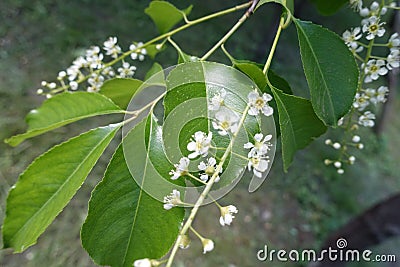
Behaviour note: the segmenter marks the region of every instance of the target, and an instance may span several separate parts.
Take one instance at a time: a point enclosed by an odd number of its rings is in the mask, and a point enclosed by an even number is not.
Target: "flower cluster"
[[[85,81],[87,81],[86,88],[87,92],[98,92],[103,84],[105,80],[116,77],[121,78],[128,78],[134,76],[137,67],[128,62],[127,58],[129,55],[132,61],[138,60],[142,62],[147,54],[142,42],[131,44],[127,52],[123,52],[117,41],[117,37],[109,37],[103,44],[102,49],[98,46],[93,46],[87,49],[84,56],[80,56],[73,61],[72,65],[65,70],[59,72],[57,78],[57,82],[49,82],[43,81],[41,84],[42,88],[38,89],[36,93],[45,95],[49,98],[52,94],[68,90],[74,91],[79,89],[79,86]],[[116,62],[120,64],[120,66],[113,66]],[[108,57],[110,60],[107,62],[104,60]]]
[[[396,9],[396,3],[385,4],[374,1],[368,6],[364,6],[363,0],[350,0],[350,5],[362,18],[361,25],[344,32],[342,38],[354,55],[357,60],[359,60],[361,73],[359,86],[352,107],[352,109],[346,117],[340,119],[338,123],[345,131],[350,131],[349,140],[344,140],[336,142],[328,139],[324,142],[334,149],[341,151],[337,160],[326,159],[325,164],[334,166],[339,174],[344,174],[343,163],[353,164],[355,160],[354,156],[349,154],[349,148],[353,147],[359,149],[363,149],[364,145],[360,142],[361,138],[357,133],[360,127],[374,127],[376,118],[375,113],[378,105],[386,102],[389,87],[383,85],[371,86],[371,83],[380,82],[380,77],[384,76],[400,66],[400,38],[398,33],[392,33],[386,41],[380,41],[384,38],[387,31],[385,28],[386,22],[382,19],[389,9]],[[386,47],[386,54],[375,54],[376,47]],[[382,53],[382,49],[378,51]]]
[[[220,174],[224,172],[222,166],[224,162],[218,162],[216,157],[210,156],[210,149],[219,149],[213,146],[213,132],[206,133],[201,131],[196,131],[191,137],[186,147],[189,152],[187,156],[182,157],[179,161],[169,173],[171,181],[184,177],[190,178],[205,185],[216,183],[221,179]],[[227,91],[223,89],[211,96],[208,104],[208,108],[213,129],[221,136],[231,135],[234,139],[237,133],[244,122],[246,116],[259,116],[260,113],[266,116],[272,116],[273,110],[268,103],[273,98],[268,94],[260,95],[256,90],[252,91],[248,94],[248,101],[245,113],[240,114],[227,106],[225,100],[228,95]],[[249,150],[247,157],[237,154],[236,155],[246,160],[248,171],[252,169],[255,176],[262,177],[262,173],[266,172],[269,166],[269,156],[267,155],[271,149],[272,134],[264,136],[262,133],[258,133],[253,136],[254,141],[244,144],[243,147]],[[214,200],[220,211],[220,216],[219,221],[222,226],[229,226],[239,211],[235,205],[221,206]],[[182,201],[180,191],[174,189],[170,194],[164,197],[164,209],[169,210],[177,206],[184,206],[189,207],[193,206]],[[205,238],[192,228],[190,228],[195,235],[199,238],[203,245],[203,253],[212,251],[214,247],[214,242],[210,239]],[[189,248],[190,240],[187,234],[184,233],[180,235],[178,246],[183,249]],[[196,171],[198,177],[190,172],[191,160],[201,158]],[[148,265],[149,259],[142,259],[137,261],[138,267],[142,261]]]

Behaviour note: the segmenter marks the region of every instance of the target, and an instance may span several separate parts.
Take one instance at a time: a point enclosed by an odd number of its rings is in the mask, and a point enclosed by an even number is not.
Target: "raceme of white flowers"
[[[102,49],[98,46],[93,46],[87,49],[84,56],[80,56],[74,60],[71,66],[64,71],[60,71],[57,77],[57,82],[49,82],[43,81],[41,84],[42,88],[38,89],[36,93],[45,95],[49,98],[55,93],[70,90],[74,91],[79,89],[80,84],[89,92],[98,92],[105,81],[112,78],[128,78],[133,77],[136,71],[136,66],[132,65],[135,60],[144,61],[147,51],[142,42],[131,44],[128,51],[125,53],[117,43],[117,37],[109,37],[103,44]],[[129,54],[132,62],[128,62],[128,58],[123,55]],[[105,61],[106,58],[110,58],[108,62]],[[86,85],[81,83],[87,81]],[[117,65],[119,63],[119,68]]]
[[[374,85],[377,83],[382,83],[382,77],[400,66],[400,38],[399,33],[389,33],[386,28],[387,24],[384,15],[388,13],[388,10],[396,8],[396,3],[392,1],[374,1],[368,5],[366,1],[358,0],[350,0],[349,3],[352,8],[356,12],[362,17],[360,25],[345,31],[342,35],[343,40],[360,63],[360,85],[356,94],[351,110],[348,115],[338,121],[338,125],[346,131],[351,131],[349,140],[333,141],[330,139],[325,140],[325,144],[339,151],[338,159],[325,159],[324,164],[334,166],[339,174],[344,174],[344,164],[354,164],[356,157],[350,154],[350,148],[363,149],[364,145],[360,143],[361,139],[358,133],[359,127],[374,127],[376,118],[375,114],[379,105],[386,102],[389,91],[388,87],[384,85]],[[376,48],[380,48],[378,53]]]
[[[209,156],[211,149],[217,149],[213,145],[213,132],[208,132],[196,131],[191,137],[187,145],[189,155],[181,158],[178,163],[174,164],[174,168],[169,173],[171,180],[175,180],[185,176],[191,178],[206,185],[211,181],[216,184],[220,179],[220,174],[223,173],[222,162],[218,162],[217,157]],[[239,114],[231,109],[225,104],[225,100],[228,95],[227,90],[221,89],[212,96],[209,101],[208,106],[210,113],[212,126],[219,135],[224,136],[229,134],[234,135],[239,131],[241,116],[258,116],[261,114],[265,116],[272,116],[273,110],[267,103],[273,99],[270,95],[265,93],[260,95],[257,90],[251,91],[248,95],[248,110],[246,114]],[[262,133],[256,133],[253,138],[253,142],[248,142],[242,146],[249,151],[247,157],[240,156],[247,160],[247,167],[249,171],[253,170],[254,175],[258,177],[262,177],[262,173],[268,169],[270,160],[268,154],[272,146],[271,141],[273,136],[269,134],[264,136]],[[215,201],[220,210],[220,214],[219,223],[223,226],[230,226],[238,211],[237,207],[233,205],[221,206]],[[169,210],[177,206],[193,207],[186,203],[181,200],[181,193],[175,189],[170,194],[164,197],[164,209]],[[192,228],[191,229],[199,238],[203,245],[203,254],[212,251],[214,247],[214,242],[210,239],[204,238]],[[189,172],[189,167],[191,160],[201,158],[201,160],[197,167],[199,178]],[[183,249],[189,248],[190,240],[186,233],[180,237],[179,247]],[[147,259],[141,259],[146,262]]]

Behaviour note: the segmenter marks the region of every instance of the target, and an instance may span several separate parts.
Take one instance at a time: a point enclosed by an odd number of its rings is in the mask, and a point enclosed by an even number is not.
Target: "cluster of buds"
[[[388,9],[397,9],[395,1],[386,5],[384,0],[380,3],[373,1],[369,6],[365,7],[362,0],[350,0],[350,6],[362,17],[360,26],[345,31],[342,36],[344,41],[360,63],[360,68],[361,72],[359,85],[351,110],[347,116],[339,120],[338,125],[351,134],[345,135],[345,140],[333,142],[328,138],[324,143],[341,152],[337,159],[325,159],[324,164],[334,166],[339,174],[344,174],[343,164],[353,164],[355,160],[354,155],[349,154],[350,148],[363,149],[364,145],[360,141],[361,138],[357,132],[360,127],[364,127],[371,128],[375,126],[376,115],[375,114],[378,105],[386,102],[389,89],[387,86],[379,85],[375,87],[371,86],[372,83],[379,82],[381,78],[400,66],[400,38],[399,33],[392,33],[386,41],[379,41],[384,38],[387,31],[385,27],[384,15],[388,13]],[[387,47],[385,54],[375,54],[375,47]],[[381,48],[378,52],[382,53]]]

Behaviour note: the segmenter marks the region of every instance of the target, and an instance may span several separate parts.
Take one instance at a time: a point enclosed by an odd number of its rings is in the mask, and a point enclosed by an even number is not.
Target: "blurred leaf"
[[[143,83],[142,81],[136,79],[128,78],[117,78],[108,80],[101,86],[100,93],[109,98],[122,109],[126,109],[129,103],[134,95]]]
[[[282,150],[282,154],[284,169],[286,172],[292,162],[294,156],[297,151],[305,147],[315,138],[321,135],[326,131],[326,127],[318,118],[315,113],[309,100],[295,96],[286,94],[280,90],[272,87],[272,92],[277,104],[279,115],[279,122],[281,134]]]
[[[348,0],[337,0],[333,1],[321,0],[310,0],[317,8],[319,12],[323,15],[331,15],[337,12],[344,4],[348,3]]]
[[[184,10],[180,10],[170,3],[165,1],[152,1],[149,6],[149,7],[145,9],[145,13],[150,16],[156,25],[161,35],[162,34],[167,32],[184,18],[184,14],[189,15],[192,9],[192,5]]]
[[[103,179],[94,190],[90,199],[88,216],[82,228],[81,235],[83,246],[98,265],[123,266],[131,266],[136,259],[143,258],[158,259],[166,254],[176,239],[184,214],[184,208],[174,208],[168,211],[163,208],[163,204],[150,196],[140,188],[133,178],[126,164],[122,144],[116,151],[107,169]],[[145,121],[136,127],[141,131],[145,125]]]
[[[157,44],[150,44],[145,47],[147,52],[147,56],[148,54],[150,57],[150,58],[154,59],[156,55],[164,50],[165,50],[166,46],[164,45],[160,48],[158,50],[158,48]]]
[[[30,112],[26,118],[28,125],[28,131],[25,133],[17,135],[5,140],[5,142],[12,146],[16,146],[26,139],[36,136],[55,129],[65,125],[82,119],[99,115],[117,113],[123,113],[123,111],[110,100],[101,94],[85,92],[64,92],[44,101],[41,107]]]
[[[13,248],[15,252],[22,252],[30,246],[36,243],[37,238],[40,236],[67,204],[82,184],[96,162],[110,142],[122,124],[115,124],[104,127],[97,128],[73,138],[61,144],[54,147],[36,159],[20,176],[16,184],[11,190],[7,199],[7,204],[6,215],[3,226],[3,242],[5,248]]]
[[[340,37],[334,33],[318,25],[296,19],[294,21],[297,29],[300,47],[301,56],[304,70],[310,90],[312,105],[317,115],[326,125],[333,126],[337,126],[337,121],[347,113],[351,107],[358,85],[358,81],[359,71],[353,55]]]
[[[163,68],[159,63],[155,62],[146,74],[145,76],[145,80],[147,80],[152,76],[164,70],[163,69]]]

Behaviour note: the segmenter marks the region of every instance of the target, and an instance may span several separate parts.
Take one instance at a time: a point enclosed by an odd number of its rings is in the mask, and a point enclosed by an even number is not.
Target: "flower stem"
[[[263,73],[267,76],[267,73],[270,67],[272,60],[273,56],[275,52],[280,35],[282,29],[284,24],[284,18],[282,17],[281,16],[280,21],[275,37],[269,54],[266,62],[263,69]],[[267,79],[268,81],[268,78]]]
[[[78,83],[82,83],[88,79],[92,73],[96,73],[96,74],[100,73],[106,68],[113,65],[118,62],[122,60],[128,56],[135,51],[139,51],[144,48],[158,41],[168,38],[177,33],[197,24],[219,17],[225,15],[232,13],[236,11],[244,9],[250,6],[252,2],[248,2],[237,6],[208,15],[192,21],[186,21],[186,24],[168,32],[158,36],[138,47],[133,51],[130,50],[124,53],[120,56],[109,62],[103,65],[103,67],[93,72],[79,80]],[[64,87],[62,87],[52,90],[51,93],[56,93],[61,92],[66,90],[71,86],[67,85]]]
[[[221,46],[225,43],[230,36],[244,23],[249,16],[250,15],[246,12],[231,29],[206,53],[200,60],[204,61],[205,60]]]
[[[238,125],[238,130],[233,134],[229,144],[218,165],[217,166],[215,171],[208,182],[203,191],[199,197],[190,213],[190,214],[187,220],[180,231],[180,232],[169,257],[166,267],[171,267],[178,248],[181,241],[181,237],[186,233],[191,226],[200,207],[203,203],[205,199],[210,191],[223,165],[225,161],[228,157],[232,148],[233,144],[235,141],[239,131],[243,125],[249,109],[248,105],[244,111],[244,112]]]

